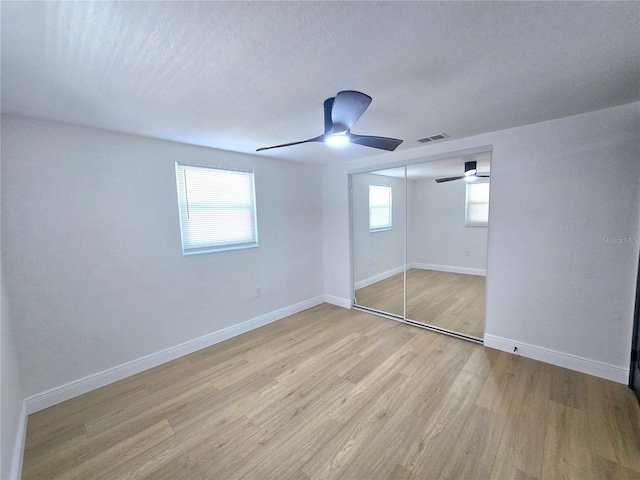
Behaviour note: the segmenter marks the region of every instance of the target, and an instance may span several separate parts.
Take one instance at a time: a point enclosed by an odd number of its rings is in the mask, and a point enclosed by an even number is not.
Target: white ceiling
[[[399,150],[420,146],[416,139],[443,132],[455,138],[552,119],[640,100],[640,1],[625,2],[109,2],[2,2],[2,111],[253,154],[258,147],[306,139],[323,133],[323,101],[343,89],[359,90],[373,97],[373,103],[353,128],[354,133],[404,138]],[[353,144],[339,149],[317,143],[272,150],[259,155],[321,164],[370,156],[384,152]]]

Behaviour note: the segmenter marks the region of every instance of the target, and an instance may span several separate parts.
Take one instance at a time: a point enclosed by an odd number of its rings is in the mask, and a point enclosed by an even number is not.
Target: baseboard
[[[573,355],[564,353],[533,345],[488,334],[484,334],[484,346],[512,353],[516,346],[519,354],[525,357],[562,367],[610,380],[619,383],[628,384],[629,376],[629,369],[599,362]]]
[[[324,302],[332,304],[343,308],[350,309],[351,309],[352,305],[352,303],[349,299],[335,296],[326,294],[324,296]]]
[[[383,280],[404,271],[404,266],[400,266],[395,268],[381,273],[360,281],[355,282],[355,290],[360,289]]]
[[[20,480],[22,471],[23,460],[27,428],[27,416],[28,418],[26,402],[23,400],[21,408],[19,421],[13,450],[11,460],[11,465],[10,478],[16,480]]]
[[[414,262],[408,264],[408,269],[412,268],[430,270],[454,273],[473,275],[482,276],[486,276],[486,269],[482,269],[474,268],[453,266],[434,264]]]
[[[31,414],[101,387],[128,377],[202,349],[291,315],[323,303],[327,300],[325,294],[260,316],[163,350],[82,378],[26,398],[25,401],[27,414]],[[340,297],[331,297],[335,299]]]

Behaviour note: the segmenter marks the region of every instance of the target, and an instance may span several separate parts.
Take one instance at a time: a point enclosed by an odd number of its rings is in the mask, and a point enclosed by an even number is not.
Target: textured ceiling
[[[416,139],[443,132],[455,138],[557,118],[640,100],[640,2],[622,2],[86,2],[2,2],[2,111],[254,154],[256,148],[313,137],[323,132],[322,101],[341,90],[356,89],[373,97],[373,103],[353,128],[354,133],[404,138],[399,150],[420,146]],[[272,150],[258,155],[318,163],[368,157],[380,151],[352,144],[339,149],[316,143]]]

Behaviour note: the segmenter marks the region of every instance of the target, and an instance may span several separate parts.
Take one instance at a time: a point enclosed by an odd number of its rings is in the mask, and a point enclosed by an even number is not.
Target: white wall
[[[397,178],[376,174],[363,173],[352,176],[352,185],[353,197],[352,201],[354,238],[354,279],[356,283],[382,275],[404,269],[404,242],[406,218],[406,191],[404,178]],[[390,186],[392,190],[392,229],[387,231],[369,232],[369,185],[377,185]]]
[[[2,116],[2,254],[7,296],[12,308],[19,359],[25,373],[24,394],[28,396],[123,363],[323,294],[322,235],[322,192],[319,167],[23,118]],[[189,256],[181,255],[174,161],[255,170],[260,248]],[[262,286],[262,297],[256,298],[256,286]]]
[[[408,182],[409,217],[407,251],[409,264],[416,263],[463,269],[485,270],[487,258],[487,227],[465,227],[466,181],[455,181],[437,184],[433,179],[413,179]]]
[[[338,163],[323,167],[321,175],[322,180],[323,222],[323,264],[325,293],[335,299],[341,299],[344,305],[352,305],[351,296],[352,280],[349,229],[350,216],[348,194],[348,178],[346,165]]]
[[[0,478],[5,479],[16,478],[21,467],[22,451],[22,440],[26,426],[26,414],[23,410],[24,392],[22,382],[22,377],[18,360],[17,350],[9,308],[6,296],[4,276],[1,258],[0,260],[0,413]]]
[[[22,440],[26,423],[23,417],[26,413],[22,411],[24,396],[21,373],[19,368],[16,344],[14,337],[12,324],[5,292],[5,284],[2,280],[0,287],[1,294],[0,303],[0,369],[1,383],[0,408],[1,412],[0,425],[1,438],[0,449],[0,479],[11,479],[16,478],[16,473],[20,467]]]
[[[629,365],[638,243],[605,243],[602,238],[623,238],[639,236],[640,153],[638,140],[640,133],[640,103],[635,103],[557,120],[431,145],[408,151],[399,151],[341,164],[328,165],[323,168],[324,208],[325,289],[330,296],[348,298],[350,289],[347,171],[353,169],[405,160],[493,144],[491,205],[487,273],[487,335],[525,343],[538,349],[570,356],[607,369],[609,365],[620,379]]]

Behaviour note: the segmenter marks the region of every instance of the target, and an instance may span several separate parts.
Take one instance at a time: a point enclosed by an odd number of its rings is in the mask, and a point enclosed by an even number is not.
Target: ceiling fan
[[[331,145],[336,145],[352,143],[383,150],[394,151],[404,140],[385,137],[359,135],[351,133],[350,129],[370,105],[372,98],[364,93],[348,90],[338,92],[335,96],[324,101],[324,128],[325,132],[321,135],[311,139],[267,147],[258,148],[257,151],[261,151],[312,142],[324,142]]]
[[[469,161],[465,162],[465,166],[464,175],[460,176],[439,178],[435,180],[437,183],[441,183],[467,178],[488,178],[491,176],[488,174],[477,174],[477,161]]]

